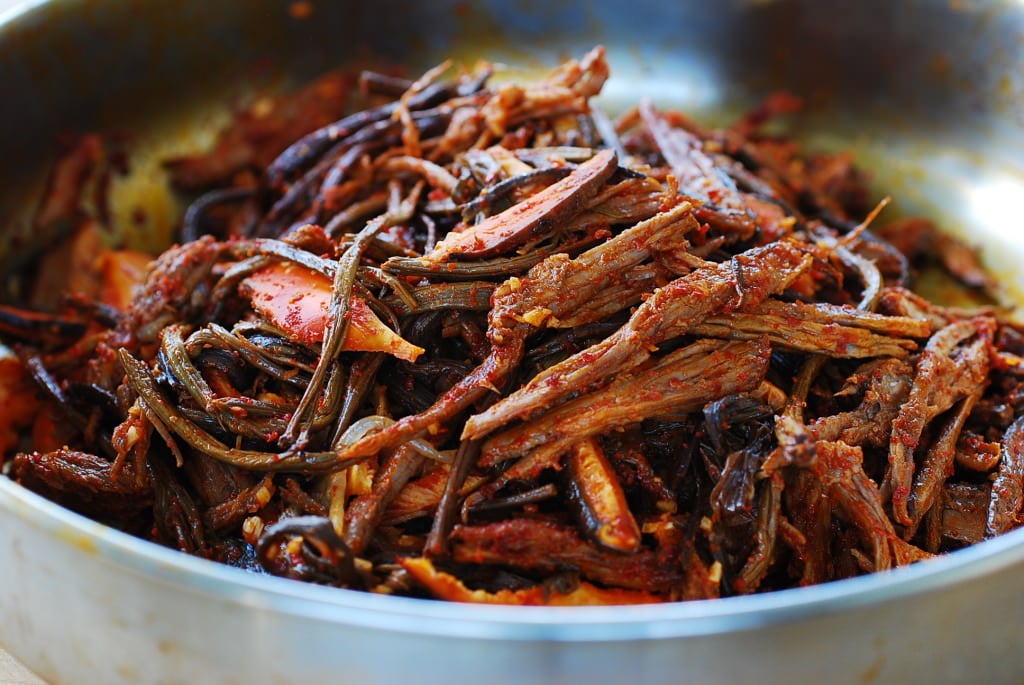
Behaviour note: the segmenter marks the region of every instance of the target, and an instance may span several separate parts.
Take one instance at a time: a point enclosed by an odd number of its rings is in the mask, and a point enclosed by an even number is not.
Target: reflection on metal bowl
[[[648,96],[711,122],[740,110],[772,90],[786,89],[804,96],[810,105],[799,121],[800,136],[813,146],[853,149],[903,211],[927,213],[981,249],[1010,301],[1017,298],[1024,280],[1016,269],[1024,252],[1011,203],[1024,192],[1024,123],[1018,107],[1024,92],[1024,6],[1013,2],[745,0],[718,2],[451,2],[299,3],[284,2],[136,4],[63,0],[15,5],[0,24],[0,82],[13,97],[1,112],[0,222],[7,226],[0,262],[9,271],[52,237],[33,235],[25,218],[34,209],[57,136],[70,130],[103,130],[129,136],[137,156],[132,176],[113,192],[147,196],[146,220],[122,220],[121,230],[139,243],[160,238],[178,210],[161,186],[155,159],[207,143],[231,105],[251,92],[296,84],[336,65],[386,61],[421,70],[449,56],[470,62],[480,57],[538,69],[600,43],[607,46],[614,76],[603,96],[610,108]],[[8,551],[0,570],[0,642],[50,682],[155,683],[403,682],[569,683],[1018,682],[1024,638],[1014,627],[1024,604],[1024,530],[900,571],[774,594],[644,607],[580,608],[481,607],[354,593],[244,573],[149,544],[77,516],[0,477],[0,535]]]

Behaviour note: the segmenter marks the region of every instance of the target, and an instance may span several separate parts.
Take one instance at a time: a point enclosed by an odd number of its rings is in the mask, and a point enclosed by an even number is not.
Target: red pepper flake
[[[306,0],[299,0],[290,4],[288,10],[289,14],[293,19],[300,20],[305,20],[310,18],[314,11],[314,7],[313,3]]]

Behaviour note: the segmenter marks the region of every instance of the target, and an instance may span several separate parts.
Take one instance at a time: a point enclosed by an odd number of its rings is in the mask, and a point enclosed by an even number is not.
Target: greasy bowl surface
[[[1015,202],[1024,188],[1024,6],[1016,2],[875,0],[856,4],[809,0],[731,0],[720,2],[430,2],[310,3],[310,17],[281,1],[147,3],[65,1],[23,4],[0,16],[0,84],[6,97],[1,113],[0,266],[8,273],[54,237],[34,235],[28,223],[60,133],[98,129],[131,140],[134,172],[112,190],[129,201],[117,231],[143,247],[161,240],[177,211],[157,170],[158,157],[204,144],[230,108],[256,91],[294,85],[337,64],[406,63],[413,74],[450,56],[468,63],[483,57],[536,71],[603,42],[614,73],[604,96],[611,110],[648,95],[659,105],[678,106],[713,124],[783,87],[807,98],[810,109],[793,123],[801,138],[815,146],[852,149],[903,213],[926,212],[982,249],[1010,299],[1017,299],[1024,277],[1017,273],[1024,245],[1017,233]],[[478,607],[360,594],[243,573],[145,543],[71,514],[0,477],[0,643],[53,683],[232,682],[736,683],[1017,682],[1024,671],[1024,632],[1015,629],[1024,605],[1024,531],[892,573],[769,595],[650,607],[568,608]],[[130,210],[143,201],[147,210],[142,220]]]

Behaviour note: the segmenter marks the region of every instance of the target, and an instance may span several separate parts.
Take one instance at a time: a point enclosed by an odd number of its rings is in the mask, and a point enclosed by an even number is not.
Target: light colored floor
[[[45,685],[43,681],[29,671],[2,648],[0,648],[0,685]]]

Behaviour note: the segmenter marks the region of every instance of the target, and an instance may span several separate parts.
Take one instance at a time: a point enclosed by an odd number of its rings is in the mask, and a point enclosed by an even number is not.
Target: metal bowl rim
[[[0,477],[0,511],[17,519],[19,523],[81,550],[84,557],[95,556],[125,572],[189,593],[268,614],[400,633],[497,640],[598,641],[629,641],[689,637],[751,629],[814,618],[900,600],[921,593],[938,593],[952,585],[978,580],[1015,564],[1024,564],[1024,529],[916,564],[886,572],[809,587],[718,599],[647,605],[588,607],[549,607],[464,604],[403,597],[388,596],[321,586],[248,572],[160,546],[79,515],[32,492],[5,477]]]
[[[325,587],[246,572],[150,543],[72,512],[28,490],[5,477],[0,477],[0,518],[7,517],[30,534],[41,534],[81,551],[84,563],[108,563],[123,573],[174,588],[192,596],[204,597],[267,614],[408,634],[497,640],[578,642],[585,641],[627,641],[682,638],[755,629],[871,607],[925,593],[936,594],[958,584],[982,580],[1012,566],[1024,564],[1024,529],[918,564],[886,572],[804,588],[741,597],[639,606],[587,607],[521,607],[465,604],[379,595]],[[7,27],[49,0],[21,0],[0,11],[0,30]]]

